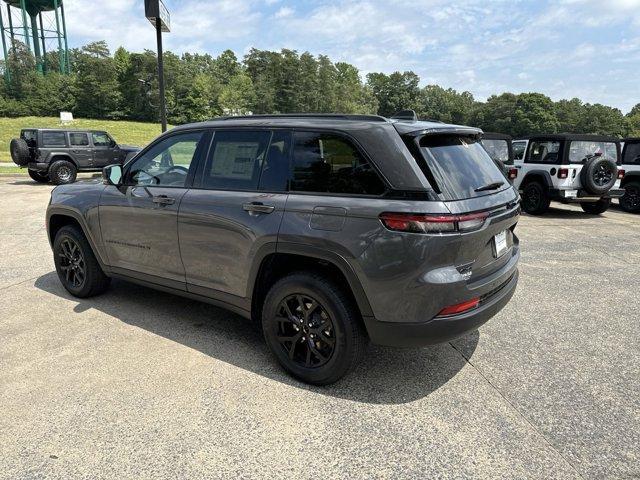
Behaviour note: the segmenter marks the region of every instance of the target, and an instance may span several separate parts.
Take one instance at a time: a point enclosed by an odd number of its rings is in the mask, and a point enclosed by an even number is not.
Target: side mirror
[[[117,186],[121,185],[123,173],[122,166],[117,164],[113,164],[104,167],[102,173],[103,180],[103,184],[108,185],[112,185]]]

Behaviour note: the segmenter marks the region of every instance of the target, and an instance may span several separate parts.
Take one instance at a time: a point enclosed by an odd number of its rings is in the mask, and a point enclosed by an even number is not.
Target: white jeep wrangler
[[[620,187],[620,176],[618,170],[620,159],[620,144],[618,139],[604,136],[571,134],[555,134],[531,136],[513,141],[514,159],[514,166],[517,171],[512,183],[521,193],[523,210],[529,214],[540,215],[547,211],[552,200],[568,203],[579,203],[584,211],[591,214],[600,214],[607,210],[613,198],[620,198],[625,192]]]
[[[628,138],[624,140],[624,147],[622,150],[622,157],[620,169],[622,178],[621,185],[625,190],[624,196],[619,199],[620,207],[625,211],[633,213],[640,213],[640,137],[638,138]]]

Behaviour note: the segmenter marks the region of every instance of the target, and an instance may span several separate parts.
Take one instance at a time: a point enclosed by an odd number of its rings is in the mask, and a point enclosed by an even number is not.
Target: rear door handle
[[[169,197],[165,195],[158,195],[152,197],[152,201],[157,204],[160,205],[170,205],[175,203],[175,199]]]
[[[243,204],[243,209],[251,214],[252,213],[262,213],[267,214],[272,213],[275,209],[275,207],[271,205],[265,205],[260,202],[252,202]]]

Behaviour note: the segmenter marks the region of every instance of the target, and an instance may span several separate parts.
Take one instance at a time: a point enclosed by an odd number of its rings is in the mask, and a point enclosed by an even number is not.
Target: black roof
[[[636,143],[640,142],[640,137],[626,137],[628,138],[624,138],[620,141],[627,143]]]
[[[483,132],[478,128],[445,124],[440,122],[398,119],[390,119],[376,115],[326,114],[305,114],[281,114],[265,115],[231,116],[214,118],[208,121],[182,125],[174,128],[179,130],[206,127],[212,128],[240,126],[265,126],[298,128],[309,128],[318,127],[355,130],[368,125],[392,125],[401,134],[407,134],[449,132],[472,134],[478,134]]]
[[[611,136],[588,134],[562,133],[558,134],[540,134],[518,137],[517,140],[557,140],[576,141],[619,142],[619,138]]]
[[[483,139],[494,140],[505,140],[509,141],[513,139],[512,138],[511,136],[506,134],[491,132],[484,132],[482,136]]]

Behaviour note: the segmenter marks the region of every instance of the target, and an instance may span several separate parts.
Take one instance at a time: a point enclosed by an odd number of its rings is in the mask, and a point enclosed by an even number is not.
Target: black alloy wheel
[[[277,338],[281,347],[286,353],[289,359],[296,364],[309,368],[324,366],[333,356],[336,340],[333,322],[327,312],[318,301],[306,295],[296,294],[287,297],[280,303],[277,316]]]
[[[600,187],[604,187],[610,184],[614,174],[607,164],[601,163],[594,170],[593,175],[593,179],[595,184]]]
[[[65,237],[60,244],[60,250],[58,254],[60,258],[60,269],[64,275],[64,280],[71,289],[81,289],[86,278],[86,264],[80,247],[76,241],[69,237]]]
[[[624,196],[619,199],[620,206],[624,211],[632,213],[640,213],[640,183],[636,182],[625,184],[625,192]]]

